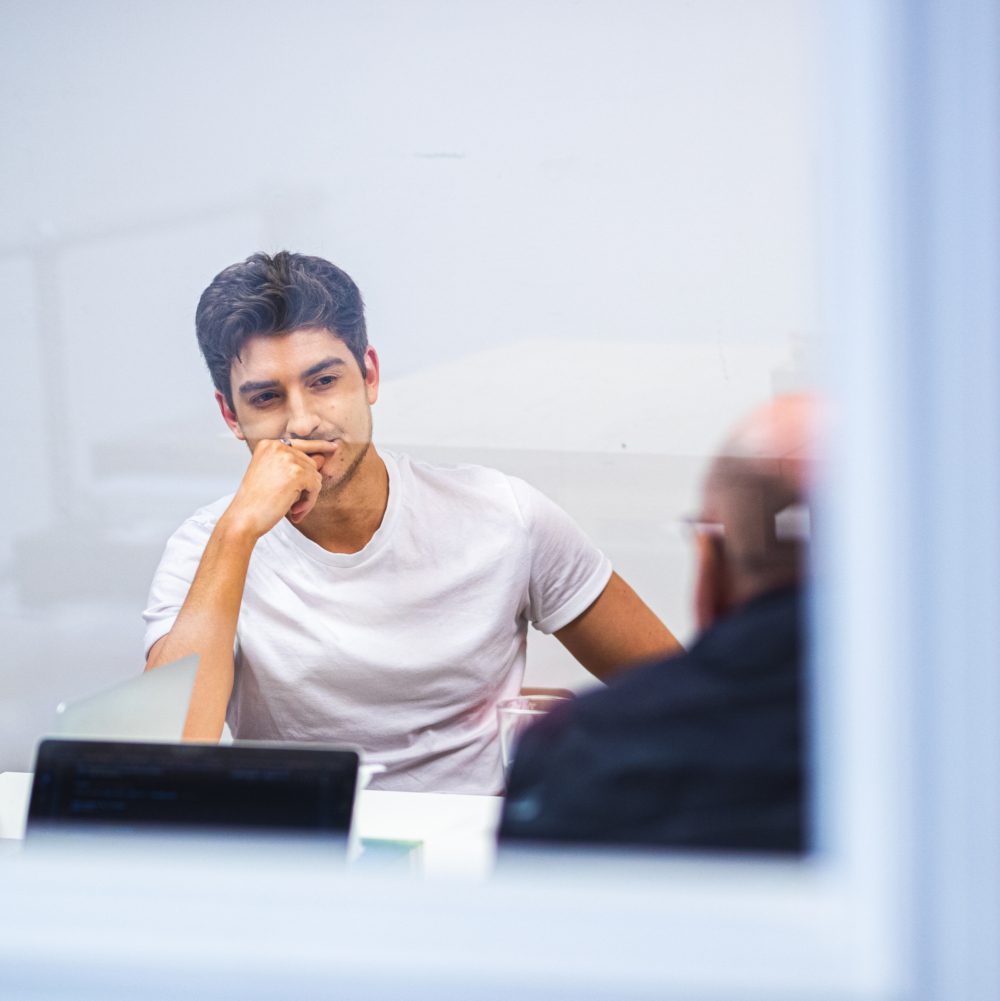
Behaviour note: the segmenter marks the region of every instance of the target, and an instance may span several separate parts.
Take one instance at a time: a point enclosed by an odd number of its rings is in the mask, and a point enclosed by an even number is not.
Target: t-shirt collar
[[[331,553],[308,538],[283,517],[267,535],[282,543],[293,546],[311,560],[328,566],[343,567],[357,566],[371,559],[385,547],[390,539],[402,501],[402,484],[397,460],[392,453],[379,450],[378,454],[385,463],[388,479],[388,501],[381,523],[367,544],[356,553]]]

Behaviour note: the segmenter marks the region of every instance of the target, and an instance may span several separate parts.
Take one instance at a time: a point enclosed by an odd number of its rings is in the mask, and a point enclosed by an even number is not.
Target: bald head
[[[812,480],[816,454],[818,416],[816,399],[805,394],[782,396],[754,412],[736,428],[712,463],[705,484],[703,506],[705,520],[722,525],[722,533],[701,541],[697,606],[699,622],[703,627],[735,607],[767,591],[798,582],[802,577],[805,554],[803,529],[808,522],[804,507]]]

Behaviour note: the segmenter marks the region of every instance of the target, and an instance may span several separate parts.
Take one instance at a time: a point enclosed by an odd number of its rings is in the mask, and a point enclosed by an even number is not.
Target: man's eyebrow
[[[300,378],[304,380],[329,368],[342,367],[346,366],[346,361],[340,357],[331,356],[311,366],[300,374]],[[259,381],[248,381],[238,386],[238,394],[247,395],[261,390],[278,388],[280,384],[278,380],[263,380]]]
[[[265,389],[272,389],[278,387],[279,383],[275,380],[266,380],[262,381],[249,381],[244,383],[237,388],[240,395],[247,395],[254,392]]]
[[[331,356],[315,364],[306,370],[302,372],[300,378],[306,379],[330,367],[342,367],[347,365],[346,361],[340,357]]]

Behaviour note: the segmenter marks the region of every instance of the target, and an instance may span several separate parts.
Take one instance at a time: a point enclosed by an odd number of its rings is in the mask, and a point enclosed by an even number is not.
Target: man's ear
[[[228,404],[224,396],[221,392],[215,391],[215,398],[223,418],[227,425],[236,437],[242,441],[246,440],[234,412]]]
[[[378,355],[373,347],[368,346],[364,355],[365,363],[364,379],[366,386],[367,395],[369,406],[377,402],[380,377]]]
[[[699,535],[697,539],[698,555],[697,577],[695,588],[695,614],[699,631],[703,631],[727,613],[731,606],[731,596],[729,592],[729,577],[723,541],[719,536]]]

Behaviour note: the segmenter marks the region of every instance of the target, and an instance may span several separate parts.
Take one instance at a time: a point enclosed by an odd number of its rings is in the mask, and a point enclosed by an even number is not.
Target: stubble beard
[[[333,499],[346,488],[353,480],[367,455],[372,443],[373,422],[370,407],[367,414],[368,424],[367,431],[363,445],[340,476],[324,480],[321,486],[319,498]]]
[[[320,491],[319,497],[333,497],[346,488],[353,479],[365,458],[371,446],[370,437],[340,476],[324,479]]]

